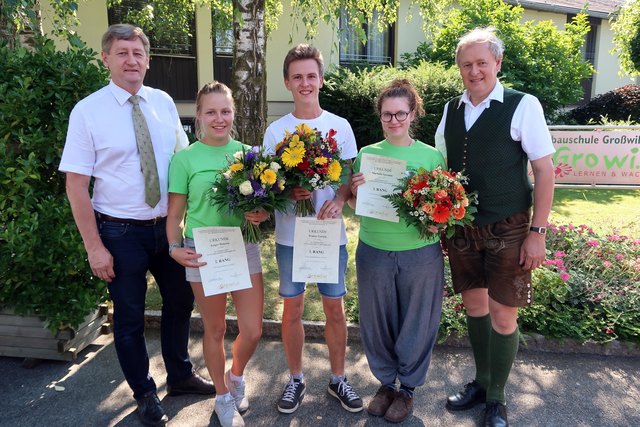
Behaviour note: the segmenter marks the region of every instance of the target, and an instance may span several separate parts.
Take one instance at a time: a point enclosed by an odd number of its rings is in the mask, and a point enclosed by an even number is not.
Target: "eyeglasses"
[[[394,117],[395,117],[398,122],[402,122],[405,121],[411,112],[411,110],[409,111],[399,111],[395,113],[393,113],[385,112],[380,115],[380,119],[384,122],[391,122]]]

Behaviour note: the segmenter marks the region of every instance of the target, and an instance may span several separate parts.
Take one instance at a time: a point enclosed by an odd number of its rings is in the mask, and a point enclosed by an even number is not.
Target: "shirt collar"
[[[493,89],[487,97],[475,107],[477,107],[481,105],[488,104],[493,100],[495,100],[502,103],[504,98],[504,88],[501,84],[499,80],[496,80],[496,84]],[[465,89],[458,103],[457,108],[464,104],[468,104],[473,106],[469,98],[467,90]]]
[[[132,97],[130,93],[117,85],[112,81],[108,84],[109,89],[116,99],[121,106],[128,102],[129,98]],[[142,86],[137,93],[143,100],[148,101],[147,88],[144,86]]]

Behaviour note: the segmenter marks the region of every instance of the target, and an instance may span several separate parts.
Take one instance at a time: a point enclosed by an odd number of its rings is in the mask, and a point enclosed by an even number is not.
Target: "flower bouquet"
[[[219,175],[217,179],[212,185],[209,196],[212,206],[226,206],[231,213],[242,215],[262,208],[271,214],[276,210],[281,211],[286,210],[288,199],[284,192],[285,186],[285,180],[282,167],[274,157],[266,154],[258,147],[253,146],[250,150],[237,151],[229,161],[229,168]],[[244,219],[241,229],[245,241],[251,243],[258,243],[263,237],[259,225],[255,225]]]
[[[473,215],[478,209],[472,205],[477,204],[477,193],[467,194],[463,186],[469,179],[460,173],[445,171],[440,166],[430,172],[421,167],[416,171],[409,171],[406,177],[402,178],[398,187],[396,188],[399,192],[385,196],[396,209],[398,215],[406,221],[407,225],[413,225],[417,227],[421,238],[426,239],[438,234],[445,229],[448,237],[452,237],[454,231],[453,225],[470,225],[473,220]]]
[[[287,132],[283,140],[276,145],[275,152],[276,156],[284,167],[288,186],[299,186],[311,191],[329,186],[335,188],[339,187],[342,168],[342,163],[337,143],[335,139],[336,131],[332,129],[323,137],[320,131],[310,128],[307,124],[302,123],[297,125],[293,133]],[[295,208],[297,216],[308,216],[316,213],[311,200],[297,200]]]

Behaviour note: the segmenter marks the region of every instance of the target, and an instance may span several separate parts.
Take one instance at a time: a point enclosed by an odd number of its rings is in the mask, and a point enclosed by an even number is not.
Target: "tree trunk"
[[[260,145],[266,128],[267,112],[266,89],[266,69],[265,65],[266,53],[266,35],[264,17],[264,0],[233,0],[234,16],[233,26],[235,39],[233,63],[233,80],[232,85],[236,106],[236,114],[235,125],[238,135],[238,140],[244,143],[252,145]]]

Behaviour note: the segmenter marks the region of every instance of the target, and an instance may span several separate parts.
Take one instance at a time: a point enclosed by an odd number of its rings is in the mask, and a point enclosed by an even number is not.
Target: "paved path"
[[[557,354],[522,351],[518,355],[508,387],[510,423],[514,426],[640,426],[640,359],[627,357]],[[123,379],[116,357],[111,335],[102,337],[82,352],[76,363],[44,361],[32,369],[22,368],[22,359],[0,357],[0,426],[25,427],[52,426],[139,426],[131,393]],[[326,392],[329,372],[326,345],[316,342],[307,343],[304,358],[307,393],[300,409],[292,415],[280,415],[274,406],[288,375],[281,342],[264,338],[246,371],[247,389],[251,407],[244,417],[247,426],[389,426],[383,420],[369,416],[364,412],[357,414],[346,413]],[[470,350],[465,348],[436,347],[427,384],[417,390],[414,415],[400,426],[477,426],[481,415],[480,407],[456,415],[444,409],[444,396],[469,380],[473,374]],[[152,373],[159,386],[159,395],[170,418],[169,426],[220,426],[212,409],[214,400],[187,396],[167,397],[157,330],[147,333]],[[361,347],[352,343],[348,350],[348,376],[367,403],[379,386],[370,372]],[[200,333],[194,332],[191,347],[192,358],[205,376]]]

